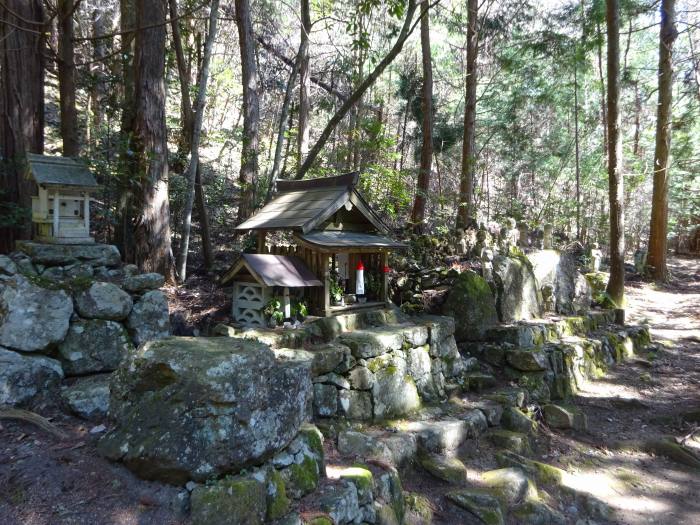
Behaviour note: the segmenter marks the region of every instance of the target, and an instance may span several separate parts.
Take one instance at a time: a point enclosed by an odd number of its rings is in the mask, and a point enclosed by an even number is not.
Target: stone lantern
[[[71,158],[32,154],[27,154],[29,176],[36,182],[39,194],[32,197],[32,213],[33,239],[40,242],[62,244],[93,244],[95,239],[90,236],[90,194],[98,188],[95,178],[85,165]]]

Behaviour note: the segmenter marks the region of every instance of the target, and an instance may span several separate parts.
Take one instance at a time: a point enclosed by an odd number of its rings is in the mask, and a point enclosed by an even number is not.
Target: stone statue
[[[553,225],[548,223],[544,225],[543,230],[543,249],[548,250],[553,249]]]
[[[528,227],[525,222],[522,222],[518,225],[519,239],[518,245],[522,248],[526,248],[529,247],[529,242]]]
[[[547,284],[542,286],[541,290],[543,301],[544,310],[547,312],[554,312],[556,307],[555,303],[556,299],[554,292],[554,288],[552,284]]]
[[[493,281],[493,263],[494,255],[492,250],[488,248],[483,248],[480,256],[481,262],[482,277],[487,281]]]
[[[501,230],[502,243],[504,254],[509,254],[511,247],[516,247],[518,244],[520,233],[516,226],[516,221],[512,218],[508,218],[506,222],[506,226]]]
[[[635,269],[638,274],[643,274],[645,273],[647,258],[647,250],[643,248],[640,248],[635,251],[634,256],[634,263]]]
[[[596,272],[600,271],[600,267],[603,254],[599,247],[598,243],[593,243],[591,248],[589,268],[592,272]]]

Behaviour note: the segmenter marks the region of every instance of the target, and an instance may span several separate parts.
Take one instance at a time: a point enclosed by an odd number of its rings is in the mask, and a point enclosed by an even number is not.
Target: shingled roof
[[[305,233],[315,229],[323,222],[348,203],[356,207],[378,232],[388,233],[388,229],[357,190],[356,186],[359,180],[359,173],[355,172],[339,176],[297,181],[278,181],[277,186],[278,192],[274,198],[254,215],[235,228],[239,231],[260,230],[290,230]]]
[[[90,188],[97,188],[98,185],[93,175],[84,164],[72,158],[33,154],[29,153],[27,159],[30,173],[37,184],[42,185],[67,186]]]

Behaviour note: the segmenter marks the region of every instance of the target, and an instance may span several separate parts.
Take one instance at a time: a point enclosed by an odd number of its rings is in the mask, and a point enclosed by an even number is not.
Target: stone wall
[[[380,420],[408,414],[418,409],[424,401],[436,401],[444,398],[446,393],[464,383],[465,377],[474,365],[474,361],[462,358],[458,350],[454,336],[455,324],[451,317],[429,316],[406,317],[391,311],[376,311],[316,320],[307,331],[325,335],[325,342],[309,345],[302,349],[279,348],[274,351],[280,359],[310,362],[314,392],[313,413],[318,418],[343,417],[354,420]]]
[[[160,274],[139,274],[134,265],[122,265],[118,248],[108,245],[56,245],[31,242],[18,242],[16,251],[8,256],[0,255],[0,360],[5,366],[0,367],[0,404],[29,406],[42,398],[53,399],[64,378],[71,378],[71,386],[63,391],[65,400],[80,416],[95,417],[106,410],[107,373],[114,371],[132,348],[146,341],[167,336],[170,330],[167,299],[159,289],[165,281]]]

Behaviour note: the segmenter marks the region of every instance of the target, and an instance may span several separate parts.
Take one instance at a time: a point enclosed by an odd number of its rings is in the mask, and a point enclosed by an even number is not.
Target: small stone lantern
[[[63,244],[91,244],[95,242],[90,235],[90,194],[98,188],[95,178],[85,165],[72,158],[31,154],[27,155],[29,174],[38,186],[38,194],[32,197],[33,240],[41,242]]]

